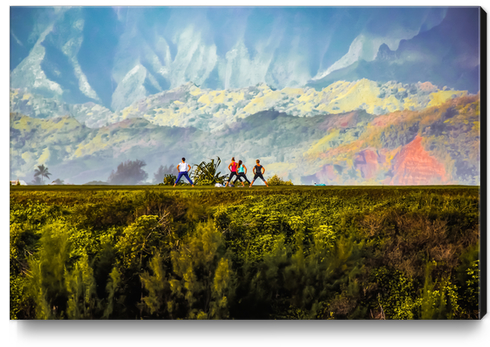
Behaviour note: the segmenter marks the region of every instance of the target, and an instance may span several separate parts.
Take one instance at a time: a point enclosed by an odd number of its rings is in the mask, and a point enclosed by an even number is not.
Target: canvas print
[[[482,27],[486,27],[486,13],[477,7],[40,7],[11,6],[10,15],[10,320],[113,319],[139,320],[214,319],[362,320],[479,319],[486,313],[484,239],[481,216],[481,111]]]

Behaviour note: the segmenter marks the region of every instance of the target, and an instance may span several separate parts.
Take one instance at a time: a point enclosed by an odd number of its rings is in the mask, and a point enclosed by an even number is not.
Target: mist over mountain
[[[360,59],[351,65],[340,68],[321,78],[310,81],[308,85],[320,90],[338,80],[354,81],[363,78],[374,80],[383,83],[393,80],[414,83],[418,81],[428,81],[440,87],[448,86],[452,88],[467,90],[472,93],[477,93],[480,89],[479,26],[479,10],[465,8],[450,8],[442,22],[430,29],[421,32],[412,38],[401,40],[397,49],[392,49],[385,43],[380,45],[374,59]]]
[[[201,88],[190,82],[168,91],[163,91],[139,100],[119,111],[114,112],[94,102],[79,104],[69,104],[54,98],[45,98],[38,94],[33,94],[24,89],[10,89],[10,112],[21,114],[36,118],[51,118],[63,116],[71,116],[81,123],[91,128],[96,128],[133,118],[143,118],[154,124],[164,126],[191,127],[206,131],[215,132],[237,121],[262,111],[275,110],[292,116],[311,117],[323,114],[337,114],[357,110],[365,110],[371,114],[378,115],[398,110],[421,110],[427,107],[439,105],[451,98],[466,95],[468,91],[462,91],[447,89],[441,90],[429,82],[408,84],[398,83],[393,81],[383,84],[365,79],[352,82],[338,81],[320,91],[310,88],[286,88],[274,90],[265,83],[240,89],[216,90]]]
[[[195,7],[170,8],[158,7],[11,7],[10,54],[11,88],[24,88],[46,97],[53,97],[70,104],[93,102],[114,111],[120,110],[145,97],[192,82],[198,86],[215,90],[244,88],[264,83],[272,88],[301,87],[310,82],[311,86],[327,85],[338,80],[352,81],[363,78],[385,82],[392,80],[402,83],[430,82],[438,86],[476,92],[480,89],[474,77],[480,63],[473,53],[477,48],[478,8],[337,8],[333,7],[271,8],[236,7],[217,8]],[[428,68],[416,74],[406,72],[426,63]],[[437,60],[449,63],[433,70]],[[416,62],[405,65],[412,57],[418,52]],[[391,53],[395,58],[386,59]]]

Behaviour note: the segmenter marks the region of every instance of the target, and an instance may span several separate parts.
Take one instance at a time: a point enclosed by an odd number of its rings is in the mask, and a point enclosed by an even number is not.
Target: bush
[[[166,174],[164,177],[163,181],[163,185],[174,185],[177,178],[175,175],[171,174]]]
[[[292,186],[293,184],[291,180],[287,181],[285,181],[280,177],[276,174],[275,175],[267,179],[267,182],[269,186],[279,186],[283,185]]]
[[[144,161],[138,160],[133,161],[128,160],[119,164],[116,171],[112,171],[108,179],[108,183],[112,185],[134,185],[139,183],[145,180],[149,175],[141,168],[147,165]]]

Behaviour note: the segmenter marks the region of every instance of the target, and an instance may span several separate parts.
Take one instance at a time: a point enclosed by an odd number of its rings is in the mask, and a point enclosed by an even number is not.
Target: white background
[[[257,1],[246,2],[218,1],[162,1],[158,2],[144,1],[108,1],[98,2],[90,0],[77,3],[57,1],[20,1],[4,3],[1,8],[1,34],[2,62],[1,97],[2,107],[0,147],[4,169],[0,170],[0,180],[2,189],[0,214],[1,222],[1,292],[0,299],[1,309],[0,340],[4,346],[70,346],[156,346],[165,345],[188,346],[300,346],[320,345],[339,346],[408,346],[412,347],[429,346],[489,346],[490,336],[490,319],[488,315],[481,321],[281,321],[204,321],[200,322],[186,321],[9,321],[9,211],[9,191],[7,186],[9,155],[9,126],[8,122],[9,86],[9,6],[30,5],[124,5],[150,5],[154,6],[183,5],[214,5],[227,6],[234,5],[309,6],[481,6],[488,11],[490,7],[481,2],[467,1],[412,1],[408,2],[380,1],[361,2],[357,1]]]

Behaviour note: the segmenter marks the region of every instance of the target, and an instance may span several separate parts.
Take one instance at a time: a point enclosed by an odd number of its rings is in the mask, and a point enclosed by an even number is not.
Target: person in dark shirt
[[[257,178],[261,178],[263,180],[267,187],[268,187],[267,181],[264,179],[263,175],[265,172],[265,168],[261,165],[260,164],[260,160],[256,159],[256,164],[253,169],[254,174],[254,178],[251,183],[249,187],[252,187],[253,184]]]

